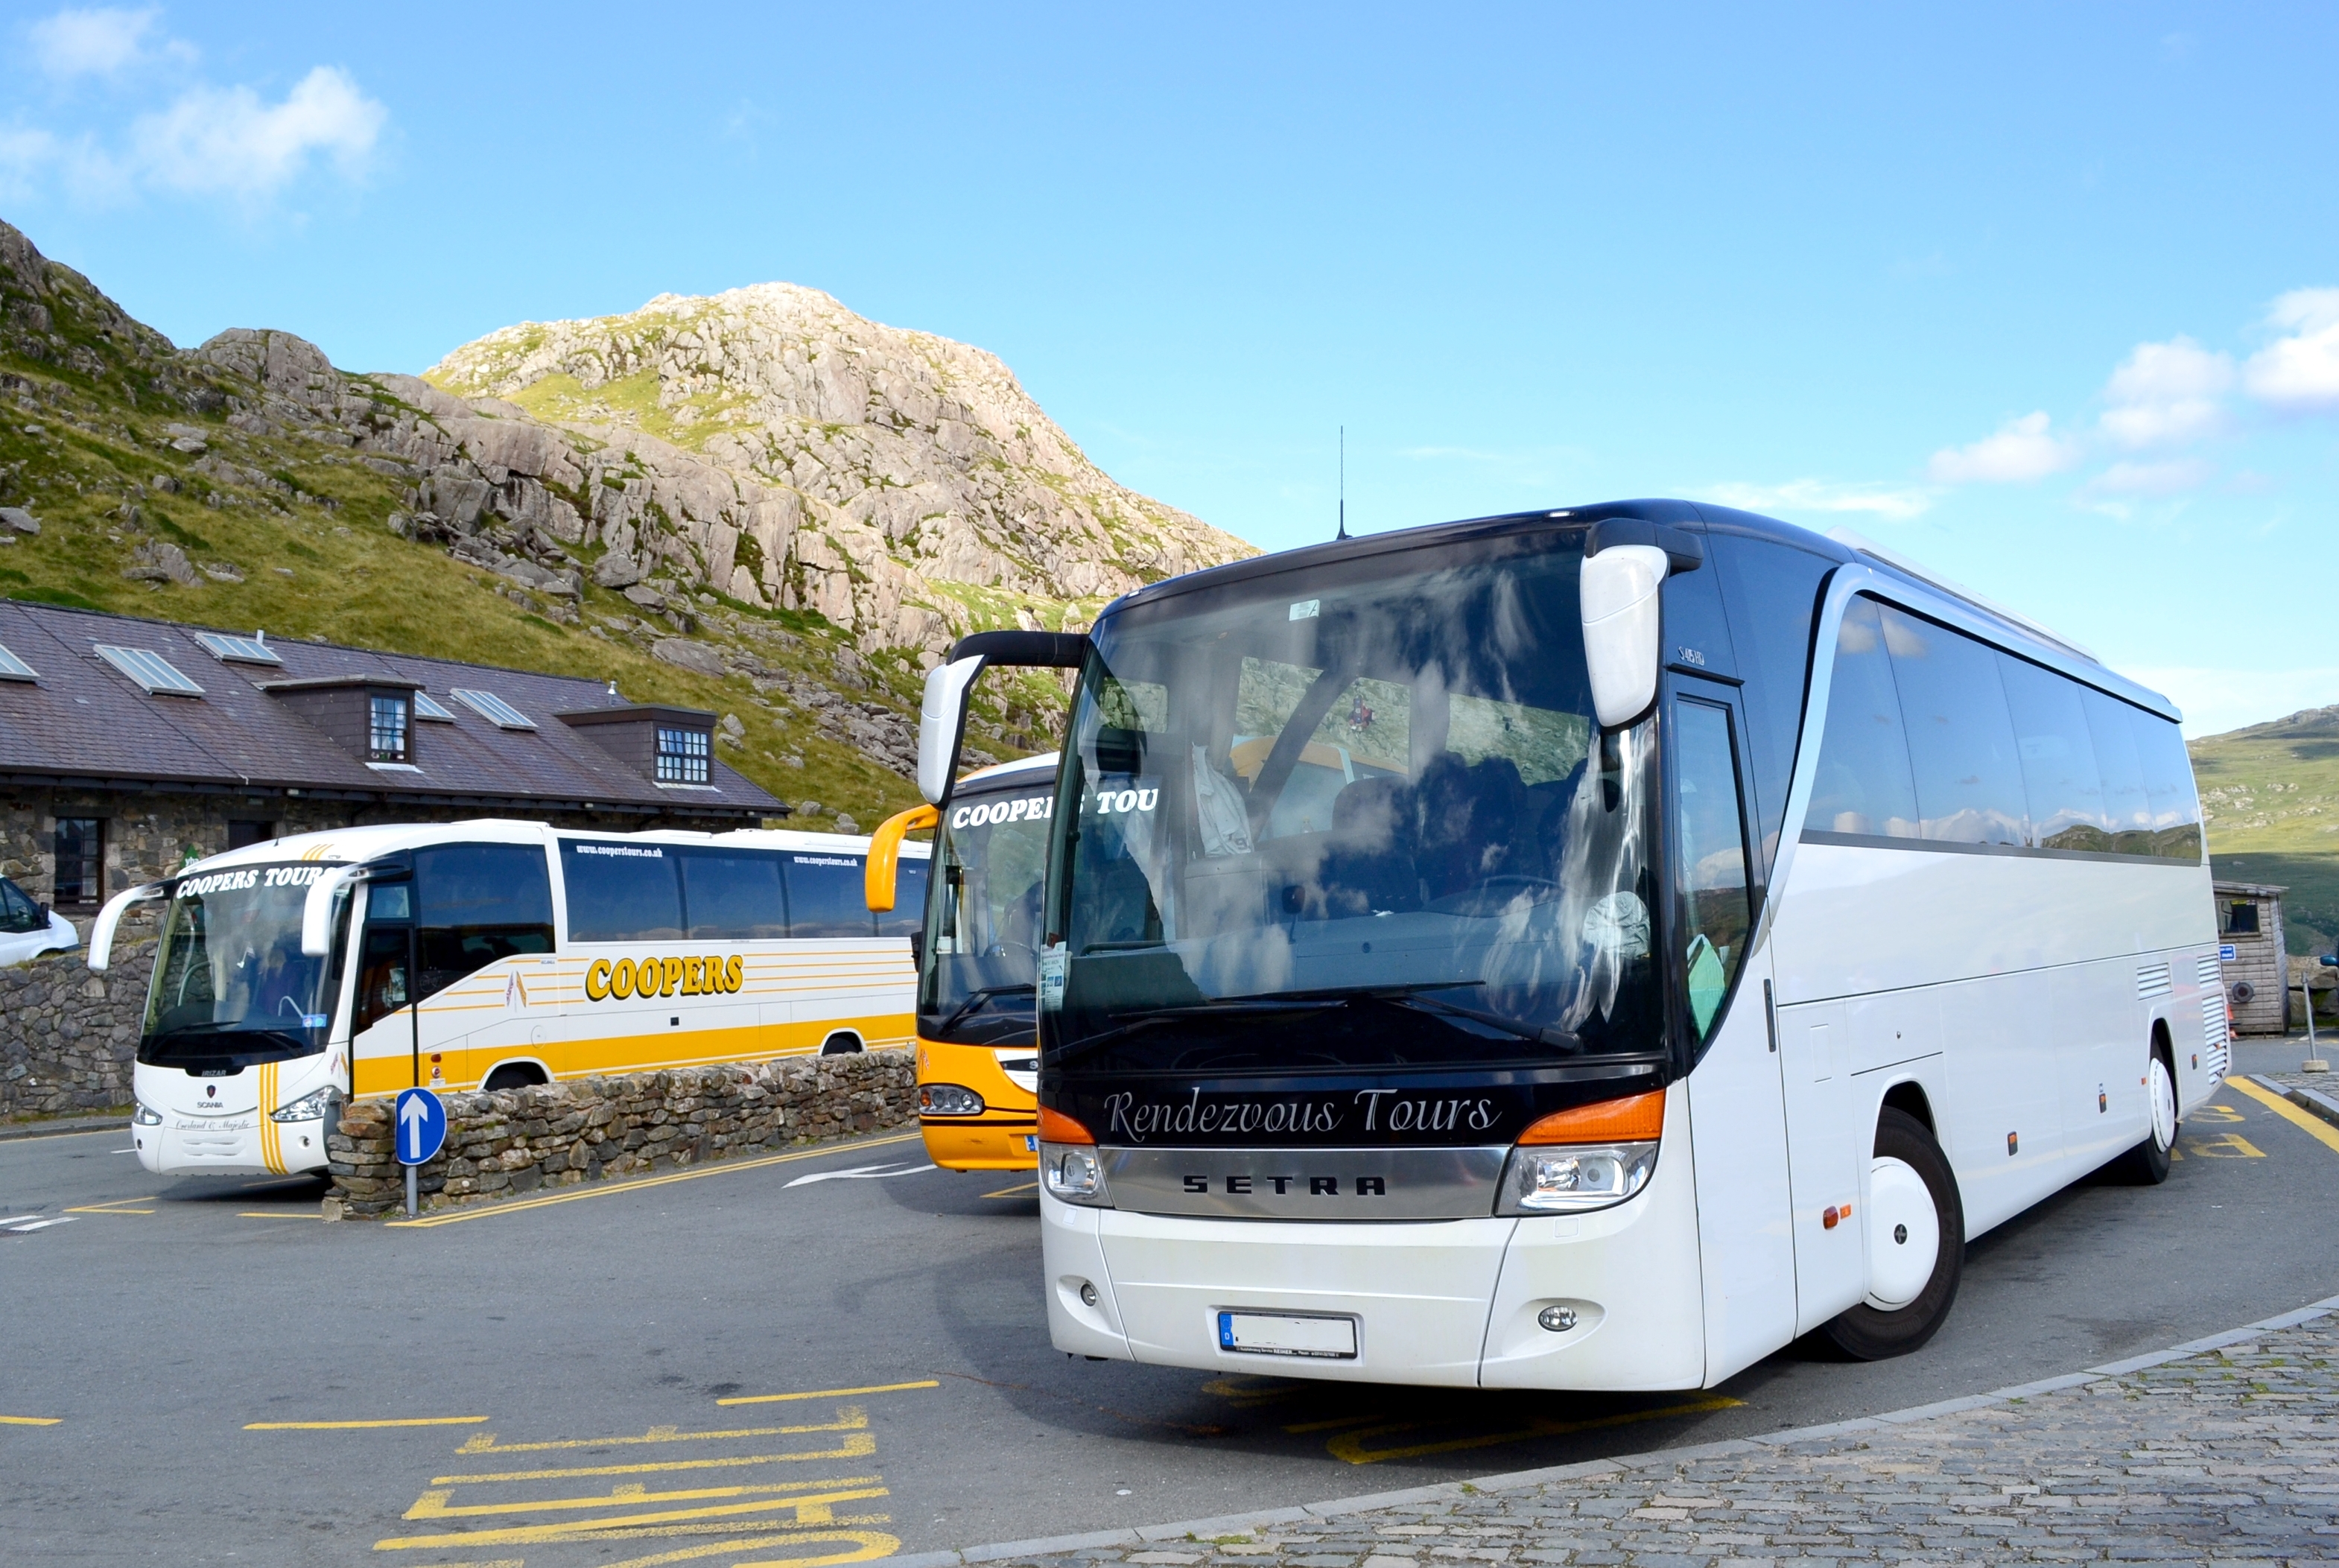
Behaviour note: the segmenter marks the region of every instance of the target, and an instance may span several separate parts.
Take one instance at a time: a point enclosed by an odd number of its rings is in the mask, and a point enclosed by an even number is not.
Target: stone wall
[[[117,1109],[131,1104],[134,1053],[155,944],[151,934],[141,940],[118,941],[111,972],[98,975],[87,969],[85,950],[47,954],[25,964],[0,968],[0,1121],[20,1117],[83,1114]]]
[[[913,1059],[906,1050],[883,1050],[587,1080],[516,1090],[446,1095],[449,1130],[441,1154],[419,1169],[418,1185],[423,1209],[516,1196],[546,1188],[684,1168],[816,1139],[873,1131],[914,1122],[916,1100]],[[333,1187],[323,1201],[327,1218],[374,1217],[403,1206],[403,1172],[395,1159],[390,1100],[352,1102],[328,1141]]]

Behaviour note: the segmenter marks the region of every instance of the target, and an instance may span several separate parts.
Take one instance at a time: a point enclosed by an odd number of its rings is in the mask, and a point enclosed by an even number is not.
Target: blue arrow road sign
[[[419,1087],[399,1090],[395,1104],[396,1152],[400,1162],[410,1167],[421,1165],[438,1154],[444,1143],[448,1127],[443,1103],[433,1091]]]

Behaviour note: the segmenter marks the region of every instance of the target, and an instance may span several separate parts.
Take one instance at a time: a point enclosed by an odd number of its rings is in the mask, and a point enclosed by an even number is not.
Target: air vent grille
[[[2166,962],[2140,966],[2137,972],[2137,994],[2141,1001],[2169,995],[2173,989],[2170,965]]]
[[[2204,995],[2201,1003],[2204,1046],[2213,1050],[2222,1048],[2227,1043],[2228,1036],[2226,1005],[2222,993]]]
[[[2222,991],[2223,976],[2221,961],[2214,955],[2206,955],[2196,959],[2196,974],[2199,984],[2206,988],[2214,988]]]

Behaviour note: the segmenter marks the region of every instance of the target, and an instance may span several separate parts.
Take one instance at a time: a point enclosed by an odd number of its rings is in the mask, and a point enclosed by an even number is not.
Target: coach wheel
[[[1964,1250],[1962,1207],[1953,1174],[1938,1144],[1921,1122],[1901,1111],[1887,1108],[1880,1117],[1871,1163],[1868,1200],[1869,1291],[1865,1299],[1825,1326],[1824,1333],[1842,1351],[1860,1360],[1878,1360],[1910,1352],[1928,1343],[1948,1317],[1959,1283]]]
[[[850,1033],[841,1031],[831,1035],[824,1041],[820,1054],[824,1056],[830,1056],[858,1053],[864,1050],[863,1044],[858,1037]]]
[[[2150,1127],[2145,1139],[2113,1162],[2113,1174],[2137,1185],[2159,1185],[2166,1180],[2171,1171],[2173,1149],[2178,1131],[2176,1094],[2172,1075],[2165,1053],[2156,1049],[2149,1060],[2146,1076]]]

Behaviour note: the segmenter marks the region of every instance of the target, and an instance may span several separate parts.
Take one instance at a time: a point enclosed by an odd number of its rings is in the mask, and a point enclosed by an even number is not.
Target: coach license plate
[[[1225,1350],[1267,1355],[1316,1358],[1351,1359],[1357,1356],[1357,1321],[1349,1317],[1293,1316],[1221,1311],[1218,1315],[1219,1345]]]
[[[1038,1146],[1038,1140],[1035,1133],[1023,1135],[1023,1142],[1027,1152],[1036,1152]]]

